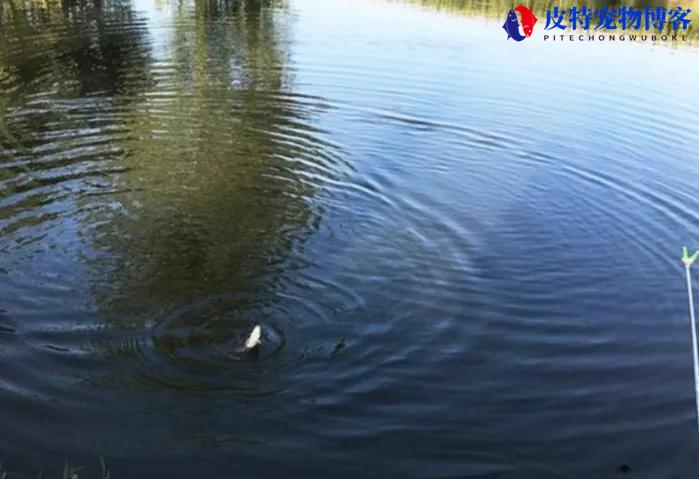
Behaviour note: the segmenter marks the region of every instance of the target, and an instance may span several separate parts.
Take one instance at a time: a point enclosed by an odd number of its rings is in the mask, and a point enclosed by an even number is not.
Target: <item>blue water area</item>
[[[66,460],[82,477],[101,477],[100,455],[115,479],[164,477],[513,478],[689,478],[699,474],[691,344],[681,247],[699,248],[698,51],[693,40],[657,42],[544,42],[542,9],[532,37],[514,43],[501,28],[511,4],[361,0],[290,0],[283,2],[224,0],[7,0],[0,7],[0,409],[0,455],[11,478],[60,477]],[[240,350],[254,324],[263,324],[263,348],[254,355]]]

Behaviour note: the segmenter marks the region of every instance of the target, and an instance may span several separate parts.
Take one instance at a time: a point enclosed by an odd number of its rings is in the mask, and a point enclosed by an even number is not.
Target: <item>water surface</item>
[[[690,477],[699,473],[689,330],[679,250],[683,244],[699,247],[698,54],[692,44],[546,43],[535,37],[517,45],[499,28],[509,4],[444,8],[445,2],[294,0],[280,2],[129,0],[39,1],[5,1],[0,8],[0,140],[0,456],[14,477],[35,477],[40,467],[57,475],[65,460],[89,466],[81,474],[97,478],[99,454],[105,455],[114,477],[477,477],[488,478],[615,477],[618,465],[629,464],[635,478]],[[257,358],[235,353],[256,322],[264,323],[266,343]]]

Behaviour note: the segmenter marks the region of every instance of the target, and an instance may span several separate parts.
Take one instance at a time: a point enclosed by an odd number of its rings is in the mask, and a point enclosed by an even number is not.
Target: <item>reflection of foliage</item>
[[[65,121],[58,111],[48,112],[33,111],[29,108],[9,121],[8,113],[26,106],[26,100],[39,93],[43,99],[81,98],[97,95],[109,97],[119,94],[132,97],[145,86],[148,55],[145,31],[135,27],[139,22],[128,3],[118,0],[72,0],[38,1],[3,0],[0,4],[0,143],[14,150],[26,152],[30,138],[40,136],[48,122]]]
[[[73,93],[79,95],[98,92],[112,94],[134,83],[134,74],[143,75],[146,59],[146,45],[143,30],[134,27],[138,22],[128,3],[117,0],[90,0],[34,1],[4,0],[0,5],[0,32],[2,53],[0,60],[3,71],[12,76],[15,82],[34,91],[58,87],[63,94]],[[124,82],[126,73],[131,76],[129,82]]]
[[[276,22],[277,2],[233,0],[170,0],[152,4],[170,17],[166,28],[147,24],[127,0],[13,0],[1,3],[0,86],[13,93],[9,125],[0,122],[0,133],[31,132],[33,139],[26,142],[29,154],[20,158],[43,183],[21,183],[28,199],[3,214],[13,220],[21,210],[43,213],[43,205],[59,200],[67,225],[81,224],[80,236],[89,246],[83,250],[92,275],[92,292],[105,311],[116,312],[170,308],[174,304],[214,294],[254,290],[274,285],[288,269],[288,256],[312,230],[315,218],[308,202],[314,191],[315,166],[332,160],[307,119],[307,108],[290,93],[283,30]],[[14,156],[12,143],[5,134],[6,157]],[[49,218],[57,223],[64,220],[57,213]],[[47,216],[31,216],[38,223]]]
[[[303,121],[303,112],[286,91],[285,59],[271,9],[258,2],[205,2],[176,7],[173,30],[167,32],[169,56],[154,59],[151,88],[128,120],[129,139],[123,145],[126,152],[123,164],[127,170],[114,185],[124,192],[116,196],[120,205],[105,222],[103,209],[90,221],[102,224],[97,234],[97,246],[112,253],[113,263],[104,281],[97,282],[102,304],[112,310],[123,306],[125,296],[129,307],[168,306],[202,295],[250,290],[281,272],[282,262],[296,241],[301,241],[313,216],[306,203],[314,188],[302,181],[301,160],[316,144],[312,132]],[[303,143],[297,143],[296,129],[304,128]]]

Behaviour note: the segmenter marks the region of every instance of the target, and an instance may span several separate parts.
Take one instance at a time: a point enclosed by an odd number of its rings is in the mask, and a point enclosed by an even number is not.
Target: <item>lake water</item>
[[[633,478],[687,478],[699,474],[691,345],[680,247],[699,248],[699,51],[693,42],[543,42],[544,11],[532,39],[509,42],[501,26],[510,5],[366,0],[213,1],[15,0],[0,4],[0,411],[0,457],[13,478],[58,477],[65,461],[85,467],[79,477],[98,477],[101,454],[115,479],[164,477],[615,478],[627,464]],[[254,323],[263,323],[265,340],[257,357],[237,352]]]

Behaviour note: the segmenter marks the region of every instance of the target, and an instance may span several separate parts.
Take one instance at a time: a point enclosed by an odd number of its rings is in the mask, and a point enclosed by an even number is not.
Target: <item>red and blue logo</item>
[[[520,4],[509,11],[503,27],[509,37],[518,42],[520,42],[531,36],[534,26],[537,21],[536,17],[530,9]],[[518,19],[517,13],[519,13],[519,17]]]

